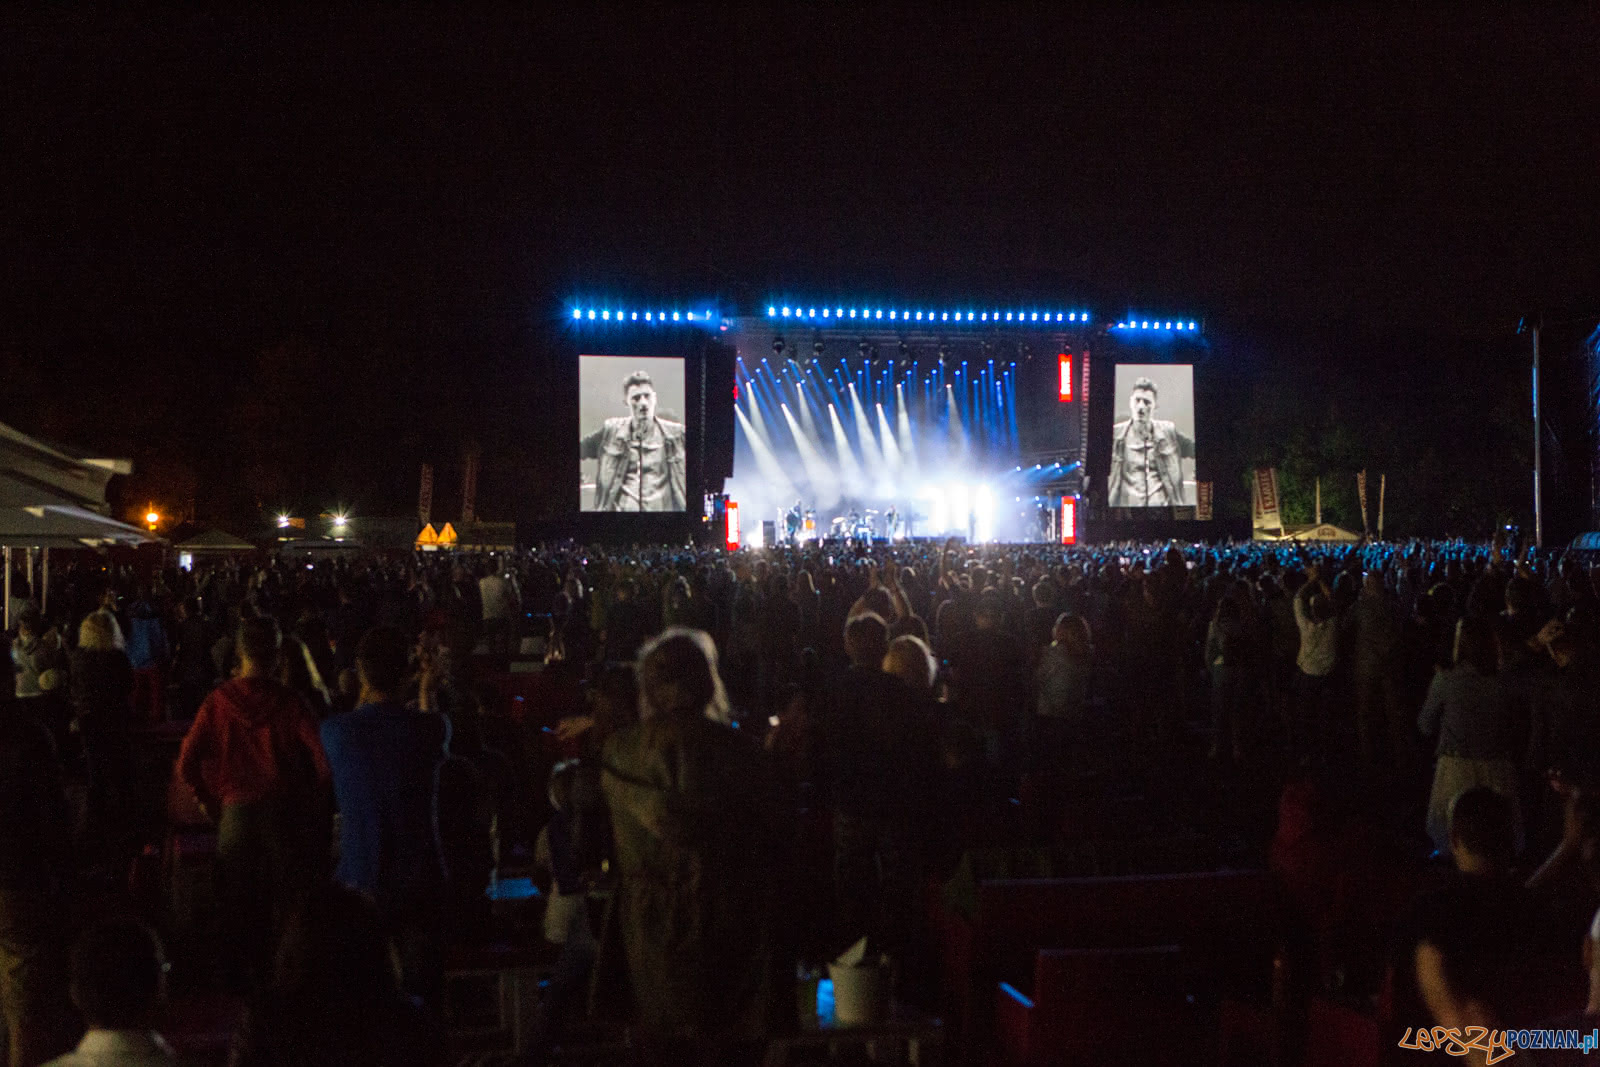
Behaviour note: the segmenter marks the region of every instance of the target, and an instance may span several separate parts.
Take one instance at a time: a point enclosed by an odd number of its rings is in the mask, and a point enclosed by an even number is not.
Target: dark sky
[[[1600,311],[1600,16],[1578,12],[1430,9],[1403,15],[1268,6],[1063,13],[1035,6],[969,8],[818,4],[720,13],[611,7],[543,13],[288,15],[273,18],[8,16],[0,24],[0,359],[43,362],[103,384],[132,363],[186,403],[201,402],[263,347],[297,336],[342,352],[404,350],[414,371],[430,360],[467,384],[439,388],[465,404],[482,380],[512,373],[568,294],[762,299],[769,290],[910,298],[1041,296],[1180,311],[1214,320],[1381,338],[1401,329],[1505,337],[1520,315],[1544,309]]]

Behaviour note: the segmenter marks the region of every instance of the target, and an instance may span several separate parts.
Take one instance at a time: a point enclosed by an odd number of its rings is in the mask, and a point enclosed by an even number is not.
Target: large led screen
[[[1107,504],[1111,507],[1130,508],[1194,506],[1196,502],[1195,471],[1195,425],[1192,365],[1119,364],[1116,368],[1115,389],[1118,407],[1110,444],[1111,461],[1107,487]]]
[[[580,509],[587,512],[683,512],[686,508],[687,437],[685,422],[685,371],[683,358],[581,355],[579,369]]]

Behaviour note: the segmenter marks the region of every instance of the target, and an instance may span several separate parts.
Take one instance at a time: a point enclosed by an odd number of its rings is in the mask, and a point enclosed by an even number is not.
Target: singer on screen
[[[656,417],[657,394],[650,374],[637,370],[624,380],[622,390],[630,414],[606,419],[602,428],[580,440],[580,459],[598,459],[595,505],[597,511],[646,512],[684,511],[686,507],[685,425]]]

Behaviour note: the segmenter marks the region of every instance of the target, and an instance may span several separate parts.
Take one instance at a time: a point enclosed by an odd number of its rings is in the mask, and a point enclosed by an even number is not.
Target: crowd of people
[[[937,1006],[921,896],[977,845],[1050,843],[1038,813],[1123,786],[1149,797],[1163,820],[1211,837],[1229,861],[1273,863],[1311,925],[1326,934],[1328,868],[1341,862],[1359,825],[1385,836],[1376,881],[1438,886],[1371,935],[1388,987],[1445,1026],[1508,1018],[1524,1007],[1511,961],[1553,942],[1575,968],[1597,954],[1558,934],[1579,914],[1587,931],[1600,884],[1600,572],[1572,554],[1513,556],[1499,543],[807,547],[742,553],[669,546],[386,558],[253,558],[185,569],[83,556],[52,575],[48,603],[29,598],[28,575],[11,643],[14,697],[0,718],[0,992],[11,1064],[32,1067],[71,1048],[72,1029],[88,1027],[74,1057],[92,1062],[162,1062],[170,1053],[152,1033],[167,969],[170,917],[129,898],[126,873],[173,819],[214,826],[217,924],[180,979],[227,990],[247,1003],[231,1058],[236,1062],[441,1063],[450,947],[493,930],[488,888],[505,871],[536,866],[553,973],[541,1005],[538,1048],[560,1042],[575,1018],[610,1014],[630,1024],[642,1048],[737,1060],[794,1019],[795,973],[829,960],[860,937],[899,963],[902,996]],[[1327,951],[1312,963],[1317,984],[1376,994],[1354,954]],[[535,670],[538,685],[509,701],[495,686],[513,662]],[[153,767],[141,739],[182,729],[182,749]]]

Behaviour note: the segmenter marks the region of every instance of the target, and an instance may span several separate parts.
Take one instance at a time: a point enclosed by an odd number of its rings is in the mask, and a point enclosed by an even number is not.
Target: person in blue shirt
[[[447,750],[448,722],[440,713],[408,709],[401,699],[408,672],[410,645],[399,629],[379,626],[363,635],[355,656],[361,691],[355,709],[323,721],[320,731],[340,816],[338,882],[371,895],[397,934],[409,992],[425,996],[437,990],[439,950],[434,942],[443,892],[444,874],[434,830],[435,772]]]

